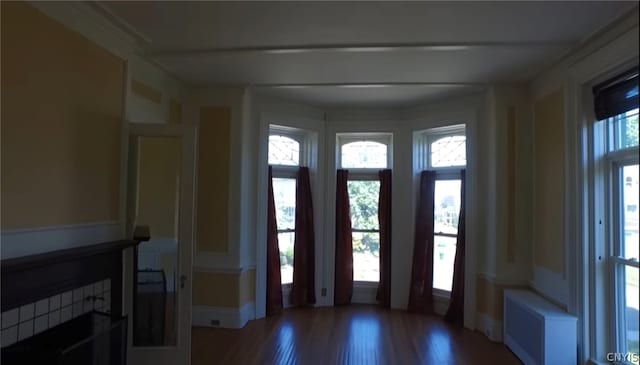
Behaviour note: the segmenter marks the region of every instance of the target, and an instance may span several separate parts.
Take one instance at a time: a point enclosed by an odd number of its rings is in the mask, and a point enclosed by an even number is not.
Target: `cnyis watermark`
[[[617,352],[610,352],[612,353],[607,353],[606,358],[607,361],[612,362],[624,362],[638,364],[639,360],[639,354],[637,353],[633,353],[629,352],[625,353]]]

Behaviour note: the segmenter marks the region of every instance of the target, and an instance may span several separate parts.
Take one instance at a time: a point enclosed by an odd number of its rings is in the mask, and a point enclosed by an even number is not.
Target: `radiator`
[[[503,320],[504,342],[525,365],[543,364],[564,365],[575,365],[577,361],[577,319],[556,306],[530,291],[524,290],[504,290],[504,316]]]

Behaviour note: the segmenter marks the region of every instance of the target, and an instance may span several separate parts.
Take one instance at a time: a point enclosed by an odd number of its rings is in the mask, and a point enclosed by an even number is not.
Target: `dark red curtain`
[[[281,280],[280,255],[279,251],[276,214],[273,186],[272,167],[269,165],[268,174],[268,201],[267,224],[267,279],[266,302],[266,315],[276,314],[282,311],[283,304]]]
[[[454,261],[454,267],[452,288],[449,308],[445,315],[445,321],[453,323],[463,325],[464,315],[464,293],[465,271],[465,241],[466,237],[465,220],[465,171],[461,171],[461,196],[457,238],[456,247],[456,253]]]
[[[380,190],[379,194],[378,211],[380,247],[379,245],[380,279],[377,291],[376,298],[383,307],[390,307],[390,292],[391,270],[391,209],[392,181],[392,171],[389,169],[379,171]]]
[[[419,198],[417,206],[417,212],[415,226],[413,261],[408,310],[414,312],[433,313],[433,262],[434,240],[434,202],[435,180],[435,172],[431,171],[422,171],[420,179]]]
[[[348,170],[341,169],[337,171],[336,194],[336,218],[335,235],[336,239],[335,246],[335,271],[334,294],[334,305],[341,305],[350,304],[353,292],[353,262],[352,239],[352,229],[351,224],[349,199],[347,181],[348,183]]]
[[[296,196],[295,229],[294,249],[293,280],[290,296],[290,301],[292,305],[309,305],[315,303],[315,249],[312,196],[311,192],[309,172],[308,167],[301,167],[297,173]]]

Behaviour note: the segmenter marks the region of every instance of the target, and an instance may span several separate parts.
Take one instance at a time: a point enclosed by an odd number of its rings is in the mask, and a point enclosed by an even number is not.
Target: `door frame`
[[[130,219],[132,212],[130,208],[135,191],[131,190],[131,185],[137,186],[137,170],[137,137],[181,137],[181,176],[179,206],[179,222],[178,269],[179,277],[184,277],[184,287],[177,285],[178,294],[177,299],[176,346],[152,347],[132,347],[133,311],[133,280],[125,280],[124,287],[125,292],[124,299],[125,312],[129,314],[128,319],[128,363],[133,364],[151,363],[160,365],[165,364],[190,364],[191,360],[192,272],[192,263],[194,235],[195,211],[195,191],[196,143],[197,129],[196,125],[174,124],[161,124],[129,123],[126,141],[127,147],[136,146],[135,150],[128,148],[127,161],[128,177],[126,185],[126,217],[125,221],[127,236],[131,236],[132,226]],[[125,278],[133,278],[134,262],[134,250],[129,250],[124,255],[124,264]],[[136,164],[132,166],[129,156],[134,156]]]

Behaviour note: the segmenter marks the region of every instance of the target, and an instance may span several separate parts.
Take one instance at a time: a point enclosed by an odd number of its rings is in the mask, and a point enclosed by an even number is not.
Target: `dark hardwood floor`
[[[376,307],[354,305],[346,307],[288,309],[281,315],[249,322],[244,328],[239,330],[206,328],[194,328],[192,334],[192,365],[228,364],[397,364],[401,365],[422,364],[520,364],[519,360],[502,344],[492,343],[483,334],[447,325],[440,317],[411,314],[403,311],[381,309]]]

